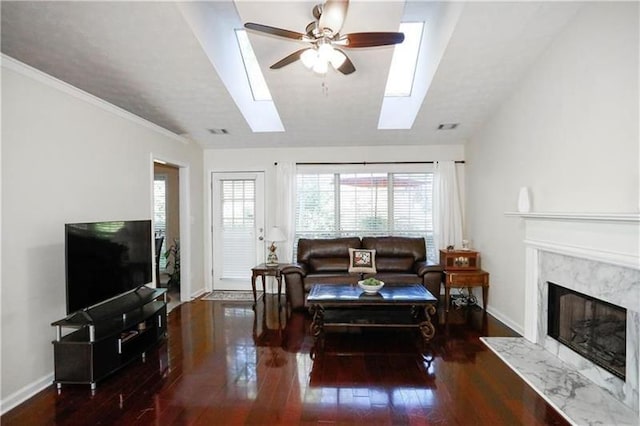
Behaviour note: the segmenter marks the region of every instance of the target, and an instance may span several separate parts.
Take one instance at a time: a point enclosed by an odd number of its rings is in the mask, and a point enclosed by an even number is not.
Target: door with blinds
[[[264,239],[264,175],[260,172],[253,173],[212,173],[212,183],[213,265],[213,290],[251,290],[251,268],[264,261],[265,244]]]

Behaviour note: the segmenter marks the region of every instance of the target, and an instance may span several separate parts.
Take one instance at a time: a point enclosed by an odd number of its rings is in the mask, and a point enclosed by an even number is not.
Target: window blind
[[[164,236],[166,239],[166,224],[167,220],[166,215],[167,196],[166,192],[167,188],[167,175],[163,174],[154,174],[154,229],[156,236]],[[166,269],[167,260],[164,255],[160,255],[159,267],[162,272]],[[163,254],[165,252],[169,242],[165,240],[162,250]]]
[[[221,212],[222,248],[223,261],[222,266],[223,270],[221,276],[226,279],[246,279],[247,271],[254,267],[255,251],[255,180],[222,180],[220,183],[221,187],[219,203],[222,207]],[[247,252],[249,247],[254,252]]]
[[[314,172],[301,172],[297,176],[296,241],[300,238],[328,238],[348,236],[381,236],[388,235],[422,237],[426,240],[428,259],[435,261],[435,249],[433,243],[432,197],[433,174],[430,172],[418,173],[407,172],[335,173]]]

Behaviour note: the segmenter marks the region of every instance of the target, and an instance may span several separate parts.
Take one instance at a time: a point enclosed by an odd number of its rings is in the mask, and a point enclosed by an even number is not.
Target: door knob
[[[258,239],[261,241],[265,240],[264,239],[263,235],[262,237],[261,235]]]

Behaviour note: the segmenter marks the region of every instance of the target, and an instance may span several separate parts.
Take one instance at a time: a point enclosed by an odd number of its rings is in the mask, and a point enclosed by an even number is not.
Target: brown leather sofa
[[[285,278],[287,299],[292,309],[305,308],[306,296],[314,283],[357,283],[358,280],[372,276],[388,283],[421,283],[435,296],[439,296],[443,271],[441,266],[437,264],[429,265],[426,260],[426,247],[424,238],[390,237],[353,237],[329,239],[300,239],[298,243],[296,263],[284,265],[281,272]],[[376,249],[376,274],[349,273],[349,248]]]

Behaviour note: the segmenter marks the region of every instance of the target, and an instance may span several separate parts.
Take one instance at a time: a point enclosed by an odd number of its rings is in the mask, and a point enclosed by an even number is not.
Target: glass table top
[[[355,284],[314,284],[307,298],[308,303],[335,302],[348,302],[377,303],[434,303],[438,300],[421,284],[387,284],[375,294],[368,294]]]

